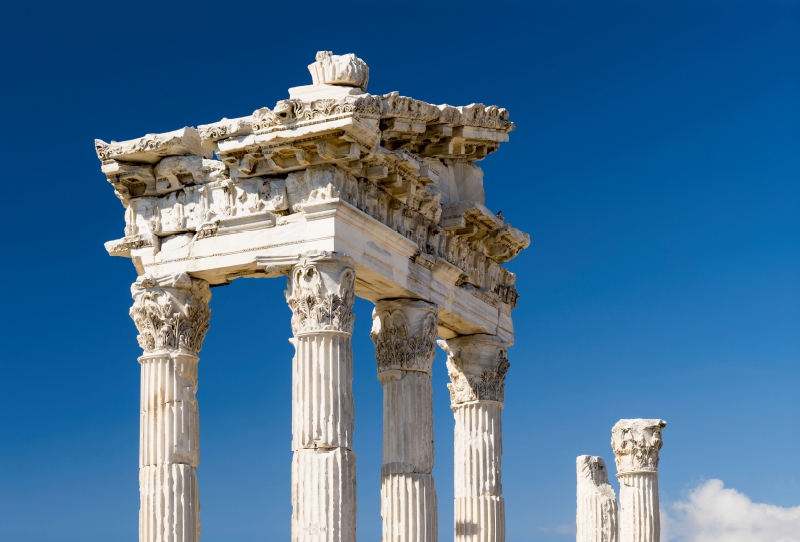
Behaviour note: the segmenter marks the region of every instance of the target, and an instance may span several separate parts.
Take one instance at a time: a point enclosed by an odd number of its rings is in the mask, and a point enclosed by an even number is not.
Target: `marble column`
[[[662,432],[667,422],[657,419],[630,419],[618,421],[612,429],[612,447],[614,452],[618,478],[620,485],[619,542],[660,542],[660,521],[658,487],[658,475],[659,451],[663,445]]]
[[[451,407],[455,414],[454,455],[455,503],[455,542],[505,542],[505,514],[501,478],[502,435],[501,416],[504,398],[504,379],[509,366],[506,349],[507,345],[493,336],[480,334],[438,341],[448,354],[447,368],[451,381],[449,385],[451,400]]]
[[[583,455],[578,457],[576,461],[577,473],[577,506],[576,521],[577,531],[576,542],[618,542],[618,507],[615,493],[608,481],[608,471],[602,457]]]
[[[381,470],[381,509],[383,542],[436,542],[438,533],[436,492],[432,471],[434,463],[431,367],[434,358],[438,325],[438,306],[425,301],[408,299],[391,299],[377,302],[373,315],[372,339],[375,343],[378,377],[383,387],[383,464]]]
[[[286,297],[292,312],[293,343],[296,350],[293,363],[292,445],[293,449],[292,476],[292,542],[354,542],[356,538],[356,484],[355,453],[351,450],[354,425],[354,409],[352,391],[353,361],[351,344],[354,316],[353,312],[355,275],[352,259],[326,253],[308,253],[291,269]]]
[[[210,311],[208,304],[210,293],[207,282],[181,274],[162,277],[140,276],[132,286],[133,304],[130,313],[139,331],[138,340],[144,352],[139,359],[141,370],[140,455],[139,468],[140,491],[139,542],[197,542],[200,537],[200,505],[195,471],[199,463],[198,405],[196,401],[198,353],[209,325]]]

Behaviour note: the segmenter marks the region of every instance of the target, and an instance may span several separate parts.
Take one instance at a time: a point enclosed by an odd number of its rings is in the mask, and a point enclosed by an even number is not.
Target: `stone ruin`
[[[502,266],[529,245],[529,237],[486,206],[480,161],[498,149],[514,128],[505,109],[477,104],[458,107],[431,104],[394,93],[368,94],[369,68],[359,57],[322,51],[309,67],[313,84],[289,89],[289,97],[246,116],[120,142],[94,142],[102,170],[124,208],[125,235],[105,244],[110,255],[130,258],[137,272],[130,313],[139,332],[141,376],[140,495],[139,538],[141,542],[196,542],[200,536],[198,483],[195,471],[199,463],[197,384],[198,353],[210,324],[210,289],[243,277],[267,278],[286,277],[294,345],[292,429],[292,540],[296,542],[356,541],[356,473],[352,437],[354,428],[352,332],[354,296],[372,300],[377,374],[383,389],[383,460],[380,495],[384,542],[431,542],[437,540],[437,504],[434,477],[431,368],[437,342],[447,353],[451,404],[455,417],[455,541],[502,542],[505,537],[505,512],[501,480],[501,424],[508,349],[513,343],[512,311],[518,300],[514,274]]]
[[[659,452],[663,445],[662,432],[667,423],[659,419],[622,419],[612,429],[612,444],[620,488],[619,505],[614,491],[608,481],[608,472],[602,457],[584,455],[577,458],[577,542],[660,542],[660,521],[658,483]]]

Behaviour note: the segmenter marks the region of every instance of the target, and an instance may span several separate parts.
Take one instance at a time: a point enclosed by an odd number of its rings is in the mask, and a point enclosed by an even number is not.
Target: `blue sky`
[[[662,502],[684,501],[705,480],[720,479],[754,501],[784,507],[800,506],[800,182],[800,2],[714,2],[360,3],[232,3],[8,4],[0,25],[3,60],[2,113],[4,247],[0,277],[4,286],[0,331],[0,538],[11,542],[136,541],[139,372],[136,332],[128,313],[134,269],[128,260],[107,257],[102,242],[123,236],[123,210],[105,180],[93,150],[93,138],[120,140],[240,116],[288,97],[287,88],[311,82],[306,67],[319,49],[355,53],[369,63],[371,93],[394,91],[433,103],[484,103],[506,107],[517,127],[509,142],[483,162],[488,206],[531,235],[531,246],[508,266],[517,274],[521,305],[513,312],[517,334],[507,381],[503,465],[509,541],[567,542],[574,519],[574,457],[587,453],[612,461],[609,430],[620,417],[659,417],[667,420],[660,478]],[[281,280],[243,280],[213,291],[212,324],[200,356],[202,522],[204,542],[289,539],[291,329]],[[354,344],[360,540],[379,540],[380,397],[369,332],[372,305],[358,301]],[[452,537],[452,426],[442,352],[434,365],[436,454],[442,541]]]

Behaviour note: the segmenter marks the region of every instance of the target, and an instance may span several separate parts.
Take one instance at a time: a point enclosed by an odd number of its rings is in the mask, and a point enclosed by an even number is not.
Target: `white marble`
[[[473,335],[438,341],[448,355],[447,367],[451,382],[448,386],[456,423],[454,433],[454,486],[455,508],[454,529],[456,542],[503,542],[505,538],[505,504],[502,495],[502,431],[501,414],[503,406],[505,377],[509,367],[506,350],[508,344],[490,335]]]
[[[514,127],[505,108],[474,103],[466,106],[435,105],[394,93],[368,94],[369,68],[358,56],[320,51],[309,68],[311,83],[290,88],[288,97],[245,116],[119,142],[94,141],[101,170],[124,209],[124,235],[105,244],[109,255],[130,258],[138,274],[133,314],[145,353],[142,359],[142,542],[197,540],[200,531],[197,480],[197,353],[208,325],[208,287],[227,284],[236,279],[289,277],[287,300],[293,312],[292,504],[292,536],[294,541],[355,541],[356,504],[351,338],[355,295],[377,303],[375,339],[385,411],[382,507],[385,540],[436,541],[436,491],[432,474],[433,458],[430,360],[437,335],[451,344],[451,388],[456,419],[457,540],[503,541],[505,524],[500,479],[502,383],[507,365],[504,348],[513,343],[512,309],[517,305],[516,276],[503,266],[529,245],[529,237],[488,206],[480,162],[506,141]],[[420,348],[402,359],[387,349],[396,346]],[[161,385],[181,392],[165,403]],[[408,343],[397,343],[397,331],[407,327]],[[482,466],[473,470],[472,457]]]
[[[355,275],[351,259],[324,253],[307,253],[292,269],[287,281],[286,299],[292,311],[293,344],[296,350],[293,365],[293,405],[292,522],[292,542],[347,542],[355,540],[356,512],[355,454],[351,449],[354,424],[354,408],[352,392],[353,362],[351,339],[354,317],[353,312]]]
[[[659,542],[661,531],[658,486],[658,476],[659,452],[663,444],[662,431],[666,425],[665,421],[657,419],[622,419],[612,429],[612,444],[620,487],[619,504],[619,542]]]
[[[379,300],[373,313],[372,337],[375,345],[379,379],[383,387],[383,463],[381,471],[381,511],[384,542],[436,542],[438,533],[436,488],[432,473],[434,458],[431,364],[435,356],[436,337],[438,325],[438,306],[418,299]]]
[[[134,303],[130,313],[139,331],[139,343],[145,353],[139,358],[141,369],[140,454],[140,542],[197,542],[200,537],[199,501],[197,480],[195,471],[199,464],[199,424],[196,394],[198,381],[198,353],[209,325],[210,313],[208,306],[210,295],[208,283],[181,274],[159,278],[141,275],[131,287]]]
[[[578,457],[576,461],[577,479],[577,506],[576,523],[577,529],[576,542],[618,542],[618,507],[615,493],[608,480],[608,471],[604,461],[601,457],[583,455]]]

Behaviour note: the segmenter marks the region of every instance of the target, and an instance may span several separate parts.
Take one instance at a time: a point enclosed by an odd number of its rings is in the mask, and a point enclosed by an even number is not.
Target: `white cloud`
[[[760,503],[754,503],[745,495],[733,489],[725,488],[721,480],[713,479],[705,482],[690,492],[687,500],[673,503],[669,506],[670,510],[662,510],[662,540],[678,542],[800,542],[800,506],[789,508]]]

